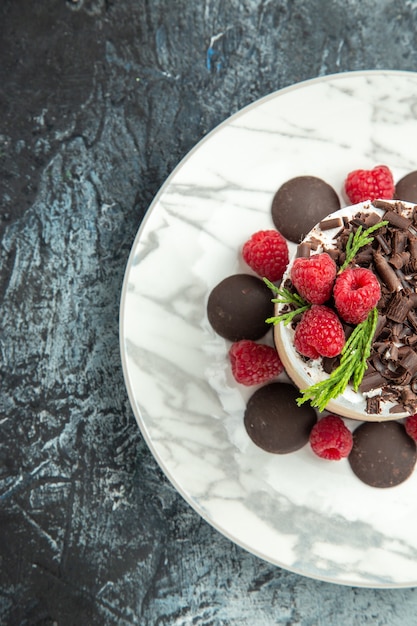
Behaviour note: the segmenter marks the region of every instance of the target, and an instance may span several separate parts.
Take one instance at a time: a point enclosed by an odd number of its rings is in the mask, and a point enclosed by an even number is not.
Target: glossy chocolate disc
[[[315,225],[328,215],[340,209],[340,201],[334,189],[322,179],[311,176],[300,176],[289,180],[280,187],[273,198],[272,207],[272,216],[274,224],[280,233],[292,242],[299,243]]]
[[[405,176],[396,183],[395,190],[395,197],[397,199],[414,203],[417,203],[417,171],[413,171]]]
[[[300,394],[298,390],[293,385],[286,383],[271,383],[257,390],[248,401],[244,417],[244,423],[248,434],[254,443],[268,452],[283,454],[293,452],[304,446],[308,441],[311,430],[317,420],[316,413],[310,405],[305,404],[300,407],[295,403]]]
[[[353,447],[349,457],[351,468],[358,478],[370,486],[384,488],[396,486],[406,480],[411,474],[415,466],[417,457],[415,442],[408,436],[402,423],[395,421],[387,422],[369,422],[361,424],[353,433]]]
[[[207,305],[207,313],[210,324],[219,335],[231,341],[236,341],[244,339],[257,340],[264,336],[271,326],[264,321],[273,315],[274,306],[272,302],[273,295],[271,291],[261,279],[249,274],[236,274],[226,278],[215,287],[210,294]]]

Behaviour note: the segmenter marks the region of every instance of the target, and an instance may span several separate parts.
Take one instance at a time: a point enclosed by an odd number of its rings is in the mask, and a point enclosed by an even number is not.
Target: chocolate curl
[[[368,228],[377,224],[381,221],[381,217],[378,213],[374,212],[367,214],[364,215],[363,220],[366,227],[367,228]]]
[[[417,354],[413,351],[415,350],[410,349],[408,354],[401,360],[401,366],[404,367],[411,376],[412,378],[417,372]]]
[[[387,347],[387,342],[385,341],[381,341],[377,342],[374,342],[372,346],[372,349],[374,353],[381,355],[386,351]]]
[[[359,388],[360,392],[365,393],[382,387],[387,384],[386,380],[378,371],[374,371],[369,373],[364,376],[361,383]]]
[[[405,321],[409,312],[413,306],[413,300],[407,296],[403,297],[401,292],[395,292],[391,298],[385,310],[385,315],[390,319],[397,323],[401,323]]]
[[[402,332],[403,327],[402,323],[395,322],[391,327],[392,339],[395,341],[399,341],[399,338]]]
[[[368,397],[367,400],[367,405],[366,412],[369,414],[379,414],[381,409],[380,408],[380,397],[378,396],[374,396],[372,397]]]
[[[390,408],[389,413],[395,415],[393,414],[402,413],[405,411],[405,407],[402,405],[398,404]]]
[[[379,355],[374,355],[372,358],[372,363],[376,370],[388,381],[393,384],[400,385],[404,384],[408,376],[408,372],[403,368],[401,364],[397,363],[396,369],[387,366],[382,360]]]
[[[357,214],[356,216],[351,219],[350,223],[351,225],[359,227],[360,225],[364,230],[366,226],[366,224],[363,214]]]
[[[378,208],[386,211],[387,212],[394,210],[398,207],[396,206],[399,205],[402,207],[402,203],[398,202],[394,203],[394,206],[391,201],[381,200],[373,200],[372,205],[376,208]],[[385,215],[385,213],[382,219],[386,220]]]
[[[407,316],[407,318],[410,323],[417,332],[417,316],[416,312],[412,309],[413,310],[410,310]]]
[[[417,271],[417,237],[413,235],[409,235],[409,243],[408,248],[410,255],[410,264],[413,271]]]
[[[324,250],[323,251],[327,253],[335,262],[337,264],[339,264],[339,250],[334,248],[324,248]]]
[[[409,355],[409,353],[413,350],[409,347],[411,346],[404,345],[402,345],[398,348],[398,352],[400,360],[404,358]]]
[[[356,254],[355,261],[357,265],[364,265],[369,266],[372,261],[373,257],[373,251],[371,247],[370,246],[368,247],[363,249]]]
[[[411,388],[407,388],[402,390],[401,395],[401,399],[405,407],[412,413],[414,413],[416,409],[417,405],[417,395],[413,392]]]
[[[302,243],[298,245],[296,255],[297,258],[306,258],[310,257],[311,250],[311,246],[306,242],[302,242]]]
[[[330,219],[326,219],[320,222],[319,227],[324,231],[340,227],[340,229],[343,225],[342,219],[338,218],[332,218]]]
[[[392,255],[388,262],[397,269],[400,269],[409,263],[410,257],[410,253],[406,251],[404,251],[400,253],[399,252]]]
[[[397,269],[396,267],[395,272],[403,288],[406,292],[408,292],[410,288],[410,285],[401,269]]]
[[[378,233],[375,237],[376,241],[378,242],[382,249],[385,254],[390,255],[392,251],[391,247],[384,236]]]
[[[309,244],[312,250],[316,250],[320,247],[321,243],[321,241],[317,238],[313,236],[309,240]]]
[[[412,225],[412,220],[401,215],[393,211],[387,211],[384,216],[384,220],[387,220],[393,226],[395,226],[401,229],[406,230]]]
[[[397,344],[391,343],[388,348],[389,354],[386,358],[391,361],[396,362],[398,361],[398,356],[399,356]]]
[[[393,249],[396,254],[402,253],[406,248],[408,239],[408,237],[407,233],[401,230],[396,230],[393,234]]]
[[[413,333],[411,334],[405,338],[406,344],[412,347],[416,345],[417,343],[417,334],[415,333]]]
[[[374,261],[376,270],[381,280],[390,293],[397,291],[401,288],[401,284],[399,279],[395,272],[383,255],[378,251],[374,251]]]
[[[374,339],[377,339],[386,326],[386,322],[387,318],[386,315],[382,315],[382,314],[378,312],[378,316],[376,328],[374,336]]]
[[[332,371],[339,365],[340,361],[340,357],[339,355],[335,357],[323,357],[322,363],[323,365],[323,369],[327,374],[331,374]]]

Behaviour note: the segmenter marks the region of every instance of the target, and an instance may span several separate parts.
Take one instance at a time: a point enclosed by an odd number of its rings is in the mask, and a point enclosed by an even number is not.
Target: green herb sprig
[[[370,236],[373,232],[388,224],[388,221],[381,221],[374,225],[363,231],[362,226],[359,226],[355,233],[356,234],[350,233],[346,246],[346,258],[338,272],[339,274],[346,269],[353,260],[360,248],[372,243],[374,238]]]
[[[294,317],[306,311],[311,305],[297,293],[292,292],[285,287],[280,288],[264,277],[263,279],[265,283],[277,297],[272,299],[272,302],[278,304],[285,304],[294,305],[296,308],[281,314],[279,316],[275,316],[265,319],[266,323],[276,324],[282,321],[286,326],[291,322]]]
[[[300,391],[301,397],[296,400],[299,406],[307,401],[319,411],[323,411],[331,399],[335,398],[343,393],[350,382],[354,391],[358,391],[367,367],[367,360],[370,355],[378,317],[378,312],[376,307],[370,311],[366,320],[356,326],[347,340],[341,352],[340,364],[326,379]],[[266,322],[276,324],[282,321],[286,326],[296,316],[306,311],[311,305],[298,294],[284,288],[279,288],[267,279],[262,279],[277,297],[271,300],[275,303],[291,305],[295,308],[279,315],[267,319]],[[351,264],[359,250],[373,241],[372,233],[389,223],[388,221],[381,221],[365,230],[360,225],[355,233],[350,233],[345,249],[346,257],[338,272],[340,274]]]
[[[346,342],[341,353],[341,358],[339,366],[332,372],[328,378],[313,385],[301,391],[302,396],[296,400],[299,406],[308,401],[321,412],[323,411],[331,399],[335,398],[343,393],[349,382],[352,382],[353,390],[357,391],[367,367],[367,360],[370,355],[373,337],[375,333],[378,316],[377,308],[375,307],[370,312],[366,320],[356,326],[352,333]]]

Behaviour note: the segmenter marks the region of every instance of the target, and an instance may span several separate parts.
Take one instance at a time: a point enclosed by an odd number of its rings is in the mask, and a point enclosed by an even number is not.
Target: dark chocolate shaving
[[[409,374],[410,374],[412,378],[417,372],[417,354],[411,349],[409,349],[408,355],[401,359],[401,363],[402,367],[406,369]]]
[[[410,257],[410,253],[406,251],[402,251],[404,252],[397,252],[392,255],[389,260],[390,263],[394,268],[399,269],[403,268],[403,267],[409,263]]]
[[[363,249],[359,251],[355,258],[355,262],[359,265],[361,266],[365,266],[369,265],[372,261],[373,253],[372,247],[368,247]]]
[[[371,351],[367,364],[367,369],[358,390],[366,395],[367,412],[378,415],[384,403],[389,402],[393,404],[389,411],[393,416],[404,412],[417,413],[417,231],[413,229],[413,224],[417,225],[417,209],[412,211],[401,202],[375,201],[372,206],[385,212],[382,217],[376,212],[359,212],[350,220],[343,218],[343,224],[324,219],[320,225],[322,229],[333,228],[340,224],[341,229],[334,238],[335,248],[326,250],[335,261],[338,266],[342,266],[346,257],[346,245],[349,238],[361,226],[364,230],[384,220],[389,223],[373,233],[371,242],[359,250],[351,265],[369,268],[379,279],[381,290],[381,296],[377,305],[378,319]],[[338,359],[327,359],[322,361],[326,372],[331,373],[338,364]],[[315,247],[317,241],[313,239],[309,243]],[[377,390],[377,394],[370,393]]]
[[[401,398],[403,405],[411,412],[409,413],[413,413],[416,411],[417,405],[417,395],[413,392],[411,388],[404,388],[401,393]]]
[[[383,329],[385,329],[386,321],[386,315],[382,315],[378,310],[378,318],[375,332],[374,337],[376,339],[379,337]]]
[[[396,414],[405,412],[406,408],[401,404],[397,404],[390,408],[389,412],[393,415]]]
[[[393,226],[406,230],[412,225],[412,220],[401,215],[396,212],[392,211],[387,211],[384,216],[384,220],[387,220]]]
[[[401,269],[397,268],[396,267],[395,272],[399,280],[401,285],[405,291],[407,294],[409,290],[409,284],[407,278],[404,274]]]
[[[367,409],[366,409],[368,414],[379,414],[381,411],[381,400],[380,396],[371,396],[373,397],[368,397],[366,401],[367,405]]]
[[[415,311],[413,310],[411,310],[408,312],[407,319],[411,324],[416,331],[417,331],[417,315]]]
[[[408,242],[408,247],[410,254],[410,264],[412,271],[417,271],[417,237],[413,235],[410,235],[408,239],[409,243]]]
[[[368,228],[377,224],[381,221],[381,218],[379,214],[375,212],[370,212],[372,213],[366,213],[363,218],[363,221],[367,229]]]
[[[375,268],[377,273],[389,292],[393,292],[399,290],[401,287],[401,283],[392,267],[389,264],[386,258],[378,250],[374,254],[374,258]]]
[[[413,303],[408,297],[404,297],[400,291],[393,294],[385,309],[385,316],[397,323],[403,323],[406,319],[409,312],[413,305]]]
[[[415,332],[414,334],[410,334],[410,335],[405,337],[406,344],[410,346],[415,346],[416,343],[417,345],[417,335]]]
[[[407,371],[402,367],[400,363],[397,363],[395,368],[392,363],[392,361],[388,367],[388,364],[378,355],[374,355],[372,359],[372,363],[375,368],[386,380],[386,382],[393,382],[394,384],[401,385],[404,383],[407,377]]]
[[[336,228],[340,228],[344,225],[343,224],[342,220],[338,217],[337,218],[333,218],[324,220],[320,222],[319,227],[324,231]]]
[[[392,251],[391,247],[388,243],[383,235],[379,234],[378,233],[375,237],[376,241],[378,242],[382,249],[385,254],[390,255]]]
[[[334,260],[337,265],[339,265],[339,252],[338,250],[333,248],[328,248],[330,249],[325,248],[324,251],[325,252]]]
[[[393,238],[392,239],[393,243],[393,247],[394,253],[398,254],[404,252],[406,249],[408,238],[408,233],[404,231],[400,230],[395,230],[393,234]]]
[[[298,245],[296,255],[297,258],[303,257],[306,258],[310,257],[311,249],[311,245],[307,242],[302,242],[302,243]]]
[[[387,381],[378,371],[374,371],[369,373],[365,374],[361,383],[359,390],[363,393],[369,392],[369,391],[381,388],[386,385]]]

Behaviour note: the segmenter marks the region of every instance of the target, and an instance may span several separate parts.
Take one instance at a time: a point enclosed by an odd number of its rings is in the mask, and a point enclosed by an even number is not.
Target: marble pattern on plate
[[[227,366],[228,343],[215,334],[206,320],[205,309],[209,291],[225,276],[248,269],[239,259],[238,248],[254,231],[272,227],[270,205],[274,191],[290,177],[303,174],[318,175],[340,192],[345,174],[356,167],[370,167],[382,161],[390,165],[396,179],[415,168],[415,142],[410,139],[417,136],[416,74],[372,72],[342,75],[312,81],[269,96],[226,121],[195,148],[169,178],[152,205],[137,236],[127,268],[121,306],[122,357],[129,394],[140,428],[160,465],[186,500],[209,522],[235,542],[263,558],[291,570],[323,580],[363,586],[411,586],[417,583],[417,544],[413,524],[417,511],[415,501],[416,475],[394,490],[375,490],[356,480],[346,461],[331,465],[315,458],[307,447],[289,456],[270,455],[252,445],[244,430],[242,416],[247,398],[253,391],[234,384]]]

